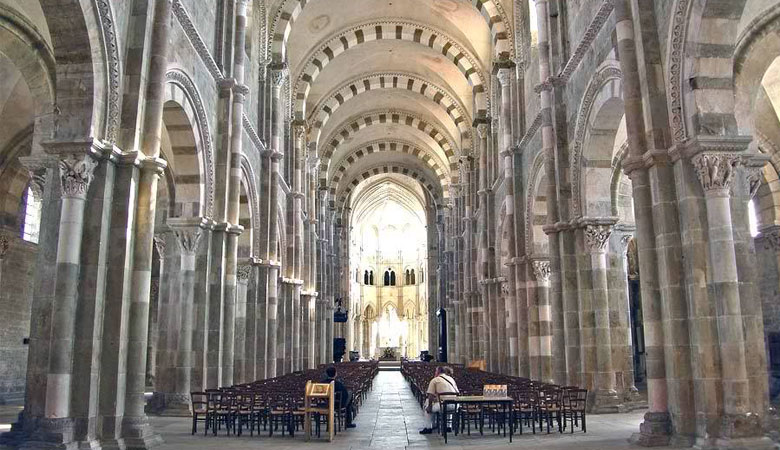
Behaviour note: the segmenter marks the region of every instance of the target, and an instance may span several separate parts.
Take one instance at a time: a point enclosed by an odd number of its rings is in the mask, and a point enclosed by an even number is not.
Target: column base
[[[172,417],[192,417],[190,394],[168,393],[163,393],[155,392],[149,404],[149,412],[156,415]]]
[[[158,446],[163,443],[162,437],[154,431],[146,416],[140,417],[125,417],[123,421],[123,427],[122,432],[125,450],[147,450]]]
[[[672,431],[671,418],[668,412],[647,412],[644,416],[644,420],[640,425],[640,432],[634,434],[631,438],[631,443],[641,446],[647,447],[666,446],[670,443]]]
[[[647,399],[643,397],[635,386],[631,386],[629,389],[624,392],[623,397],[623,407],[621,412],[627,412],[639,410],[648,408],[648,403]]]
[[[79,443],[73,440],[75,432],[75,424],[73,418],[53,419],[38,418],[35,422],[32,432],[19,435],[18,450],[37,450],[41,449],[52,450],[79,450]]]
[[[622,401],[614,390],[600,390],[595,392],[591,406],[590,413],[596,414],[619,413],[623,407]]]

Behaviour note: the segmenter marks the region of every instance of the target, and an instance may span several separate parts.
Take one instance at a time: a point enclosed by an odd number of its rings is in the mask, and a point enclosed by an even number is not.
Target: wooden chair
[[[564,390],[563,401],[563,416],[564,428],[570,425],[570,432],[573,433],[575,427],[582,423],[581,428],[583,432],[587,432],[586,427],[586,412],[587,396],[588,392],[587,389],[574,388]]]
[[[210,416],[208,396],[207,392],[191,392],[192,418],[192,430],[191,434],[193,435],[197,433],[197,422],[204,422],[204,426],[207,434],[209,428]]]

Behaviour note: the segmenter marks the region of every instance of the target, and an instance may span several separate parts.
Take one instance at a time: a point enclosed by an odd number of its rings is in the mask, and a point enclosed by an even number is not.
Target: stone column
[[[9,249],[9,239],[5,233],[0,233],[0,287],[2,287],[2,277],[4,265],[5,258]]]
[[[617,395],[615,375],[613,365],[610,326],[610,316],[607,277],[606,248],[614,220],[586,222],[583,232],[585,246],[590,255],[591,294],[593,321],[591,325],[590,319],[586,314],[587,310],[581,310],[583,336],[582,346],[593,345],[595,348],[595,369],[593,385],[596,389],[594,393],[592,411],[597,412],[605,412],[616,411],[620,400]],[[588,325],[592,326],[592,335],[586,332]]]
[[[278,203],[280,160],[283,156],[284,127],[284,117],[282,93],[283,86],[287,81],[289,74],[286,64],[272,66],[271,72],[273,99],[273,109],[274,113],[272,131],[272,141],[270,157],[269,216],[269,232],[268,253],[269,257],[267,291],[268,344],[267,361],[267,377],[271,377],[281,374],[281,367],[277,367],[277,355],[278,340],[276,333],[278,326],[278,285],[280,274],[278,247],[279,243],[278,214]]]
[[[739,286],[730,204],[730,190],[735,172],[741,161],[737,154],[725,153],[699,153],[692,158],[692,163],[705,194],[707,221],[707,233],[709,248],[708,292],[715,305],[717,332],[717,347],[720,353],[720,374],[714,374],[714,378],[720,375],[723,399],[721,419],[719,410],[703,412],[713,420],[723,419],[721,423],[707,425],[710,430],[720,428],[720,437],[728,439],[762,435],[759,418],[750,416],[749,392],[744,335]]]
[[[478,123],[476,126],[479,137],[479,206],[480,216],[478,224],[479,231],[478,246],[478,266],[477,279],[480,286],[481,296],[478,300],[482,310],[478,316],[479,341],[480,357],[486,360],[489,370],[493,370],[496,362],[491,356],[496,345],[490,340],[495,334],[490,322],[491,302],[490,289],[486,282],[490,276],[489,269],[490,265],[488,248],[489,242],[488,230],[489,220],[488,198],[490,191],[488,185],[488,140],[490,132],[488,123]]]
[[[549,260],[533,260],[532,267],[536,281],[536,305],[537,313],[534,317],[537,321],[537,341],[536,345],[530,345],[531,348],[537,348],[536,356],[538,360],[538,379],[543,382],[552,384],[553,376],[552,345],[552,319],[549,298],[551,269]]]
[[[464,212],[463,219],[464,237],[463,266],[464,290],[463,294],[465,306],[464,324],[467,338],[465,352],[467,361],[477,359],[479,350],[478,330],[475,324],[477,312],[473,293],[475,289],[473,282],[474,278],[473,231],[473,208],[471,192],[472,188],[472,158],[467,155],[460,158],[461,177],[463,181],[463,208]]]
[[[242,372],[240,378],[240,383],[252,382],[262,378],[262,374],[257,373],[258,360],[261,356],[258,346],[258,334],[262,327],[258,328],[258,323],[257,319],[260,314],[258,304],[258,272],[257,267],[258,261],[255,257],[250,257],[245,265],[239,265],[237,273],[238,279],[238,286],[241,287],[243,273],[242,270],[246,272],[246,295],[245,330],[243,344],[244,363]]]
[[[659,139],[661,135],[668,134],[668,117],[657,111],[665,109],[664,80],[654,77],[654,67],[660,67],[662,62],[644,60],[645,70],[640,77],[634,25],[630,3],[626,0],[614,1],[620,65],[623,75],[625,112],[629,154],[623,161],[624,172],[631,178],[636,228],[636,239],[640,263],[640,284],[645,335],[645,347],[649,410],[646,414],[635,441],[640,445],[651,446],[668,445],[672,427],[667,394],[668,381],[672,382],[673,396],[678,404],[691,403],[693,385],[675,381],[676,374],[685,373],[690,378],[686,315],[668,313],[685,309],[682,288],[680,281],[682,246],[679,237],[679,222],[671,219],[678,215],[674,199],[674,182],[665,159],[667,138]],[[648,114],[647,118],[658,123],[645,126],[643,94],[657,97],[662,108],[652,108],[654,114]],[[651,159],[655,167],[648,169],[644,157],[647,150],[654,151],[656,157]],[[671,364],[668,368],[664,346],[674,346],[675,358],[667,358]],[[655,31],[642,31],[642,21],[638,21],[638,37],[657,35]],[[680,417],[682,412],[678,409],[674,412]],[[678,432],[685,433],[684,426]],[[660,285],[663,278],[663,291]]]
[[[250,382],[255,380],[245,378],[248,364],[247,351],[246,345],[248,338],[247,330],[248,308],[248,287],[252,266],[247,263],[237,265],[236,278],[235,334],[234,343],[234,371],[233,380],[234,384]]]
[[[194,319],[195,267],[196,256],[202,235],[201,219],[178,219],[172,218],[167,221],[175,236],[180,253],[180,271],[178,291],[179,299],[179,314],[178,341],[174,373],[174,392],[165,394],[164,410],[159,412],[165,415],[182,416],[187,416],[191,415],[190,395],[192,384]]]
[[[159,326],[158,317],[160,292],[162,280],[165,273],[165,259],[166,243],[164,237],[155,234],[154,240],[154,244],[158,257],[158,265],[159,269],[157,279],[152,279],[150,295],[149,332],[149,338],[147,346],[146,388],[152,391],[155,389],[155,381],[157,377],[157,354],[159,335]]]
[[[71,398],[73,383],[75,350],[74,345],[79,278],[81,269],[81,250],[85,217],[84,216],[87,195],[98,162],[86,152],[82,154],[69,154],[62,157],[59,164],[62,199],[56,262],[57,268],[55,289],[52,310],[51,337],[51,355],[49,362],[46,386],[46,395],[44,416],[39,422],[40,440],[66,444],[72,441],[75,431],[72,416],[72,404],[76,399]]]
[[[634,230],[633,226],[618,223],[614,229],[608,244],[607,262],[608,270],[608,293],[611,322],[610,332],[611,336],[612,356],[616,378],[616,389],[626,408],[633,409],[646,406],[641,400],[634,379],[634,365],[628,285],[627,246]]]

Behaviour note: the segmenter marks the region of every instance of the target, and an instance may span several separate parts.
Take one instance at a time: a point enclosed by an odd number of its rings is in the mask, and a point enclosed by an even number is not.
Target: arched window
[[[407,285],[411,284],[410,271],[407,269],[405,272],[404,284]]]
[[[423,274],[423,270],[421,267],[420,272],[420,283],[423,283],[424,281]]]
[[[394,271],[392,269],[390,272],[390,283],[392,286],[396,286],[396,276]]]
[[[370,283],[369,273],[366,269],[366,271],[364,271],[363,284],[365,285],[369,285]]]
[[[41,216],[42,204],[36,197],[29,185],[25,191],[23,202],[23,220],[21,230],[21,237],[26,241],[37,244],[39,241],[39,236],[41,221]]]
[[[369,273],[369,282],[368,284],[373,286],[374,284],[374,276],[373,271],[372,269]]]
[[[412,284],[412,285],[416,284],[415,276],[415,272],[414,269],[412,269],[410,275],[410,284]]]
[[[390,272],[388,269],[384,274],[384,286],[390,286]]]

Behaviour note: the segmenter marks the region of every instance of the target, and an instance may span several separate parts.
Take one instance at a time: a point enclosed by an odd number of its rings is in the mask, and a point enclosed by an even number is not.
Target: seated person
[[[343,401],[345,402],[346,418],[345,416],[346,423],[345,428],[355,428],[356,426],[353,422],[354,411],[353,410],[353,397],[342,381],[336,378],[337,372],[335,366],[331,366],[326,369],[326,373],[321,382],[326,383],[334,382],[334,396],[336,400],[336,408],[339,408],[343,406],[338,402]]]
[[[420,430],[420,434],[431,434],[435,425],[433,420],[434,414],[440,412],[440,408],[439,397],[443,395],[457,395],[459,391],[456,383],[452,376],[454,372],[452,368],[445,366],[437,366],[434,378],[430,382],[427,391],[427,396],[425,404],[425,408],[426,416],[431,424],[431,427],[427,427]],[[450,405],[446,408],[448,412],[455,411],[455,405]]]

